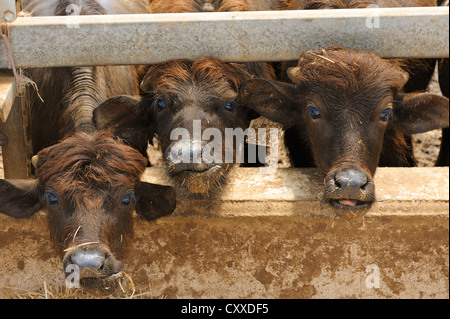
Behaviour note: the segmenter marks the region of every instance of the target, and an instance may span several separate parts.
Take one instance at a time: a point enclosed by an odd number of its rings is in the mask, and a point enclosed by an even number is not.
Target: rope
[[[5,44],[5,47],[7,52],[9,64],[9,69],[11,69],[15,78],[16,84],[16,88],[18,96],[22,95],[27,86],[31,85],[35,90],[38,96],[42,103],[45,102],[40,95],[38,88],[36,83],[29,78],[22,74],[17,72],[13,59],[11,51],[10,38],[10,23],[4,23],[0,24],[1,28],[1,35]]]

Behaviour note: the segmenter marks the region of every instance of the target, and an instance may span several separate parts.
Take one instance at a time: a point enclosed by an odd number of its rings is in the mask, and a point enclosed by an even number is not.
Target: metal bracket
[[[22,7],[21,2],[21,0],[0,0],[0,23],[10,23],[16,20],[17,16],[17,12],[20,12]]]

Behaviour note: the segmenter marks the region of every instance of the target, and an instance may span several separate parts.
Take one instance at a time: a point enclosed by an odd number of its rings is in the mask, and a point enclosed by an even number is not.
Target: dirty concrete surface
[[[135,219],[134,242],[128,248],[124,261],[124,269],[131,277],[136,288],[136,295],[144,293],[147,298],[371,298],[448,298],[448,219],[440,218],[435,219],[399,217],[366,218],[364,223],[335,221],[325,218],[306,219],[301,217],[252,217],[214,218],[197,216],[183,217],[178,216],[164,218],[150,223]],[[44,216],[38,216],[31,220],[21,221],[0,219],[0,258],[2,265],[0,272],[0,286],[25,290],[38,288],[44,282],[50,285],[61,285],[64,281],[60,254],[58,248],[45,239],[48,235]],[[367,283],[375,269],[378,273],[379,284],[376,288]],[[26,252],[18,248],[17,240],[21,247],[27,247]]]
[[[134,221],[134,236],[127,248],[123,259],[124,270],[133,281],[137,296],[154,298],[449,298],[449,273],[448,172],[447,168],[381,168],[376,178],[378,202],[363,216],[343,215],[329,216],[314,195],[320,184],[314,177],[314,170],[291,172],[280,170],[273,176],[257,176],[258,169],[242,169],[236,172],[236,177],[220,201],[197,201],[193,204],[182,200],[174,215],[148,222],[136,217]],[[62,248],[50,241],[45,213],[39,213],[32,218],[19,221],[0,214],[0,287],[24,291],[39,289],[43,282],[49,285],[63,285]],[[265,180],[275,192],[283,188],[286,180],[290,187],[295,187],[290,192],[282,191],[265,202],[258,200],[250,190],[240,191],[245,179],[254,184],[260,197],[271,190],[256,181]],[[164,174],[148,168],[143,179],[147,181],[162,180]],[[423,180],[429,173],[433,180],[429,187],[424,187]],[[309,179],[312,185],[301,189],[298,185]],[[371,281],[375,272],[378,284]]]

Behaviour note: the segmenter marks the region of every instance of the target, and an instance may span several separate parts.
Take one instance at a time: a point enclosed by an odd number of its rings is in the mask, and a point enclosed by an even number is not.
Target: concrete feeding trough
[[[137,294],[144,293],[146,297],[162,298],[449,298],[449,168],[379,168],[375,178],[378,202],[362,216],[342,215],[319,201],[322,185],[320,176],[315,169],[280,169],[273,175],[260,174],[259,169],[241,168],[231,172],[229,184],[220,197],[209,200],[192,200],[178,197],[178,207],[173,215],[149,223],[136,217],[134,225],[134,239],[128,247],[124,262],[124,270],[133,280]],[[13,287],[23,291],[37,289],[45,282],[50,285],[64,285],[62,258],[56,245],[50,243],[45,215],[41,213],[30,219],[18,221],[0,214],[0,287]],[[146,171],[143,181],[167,183],[162,169],[152,168]]]

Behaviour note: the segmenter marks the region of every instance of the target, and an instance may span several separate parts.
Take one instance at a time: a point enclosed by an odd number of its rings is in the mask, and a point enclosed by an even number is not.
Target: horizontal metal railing
[[[163,14],[88,16],[46,17],[29,17],[17,18],[10,26],[11,53],[16,67],[21,68],[100,65],[146,64],[161,62],[173,58],[197,58],[203,56],[214,56],[227,61],[243,62],[256,61],[278,61],[295,60],[302,51],[322,48],[333,44],[360,50],[371,50],[385,58],[407,57],[414,58],[449,57],[449,7],[427,7],[422,8],[385,8],[295,11],[277,11]],[[0,68],[9,68],[8,58],[3,41],[0,41]]]

